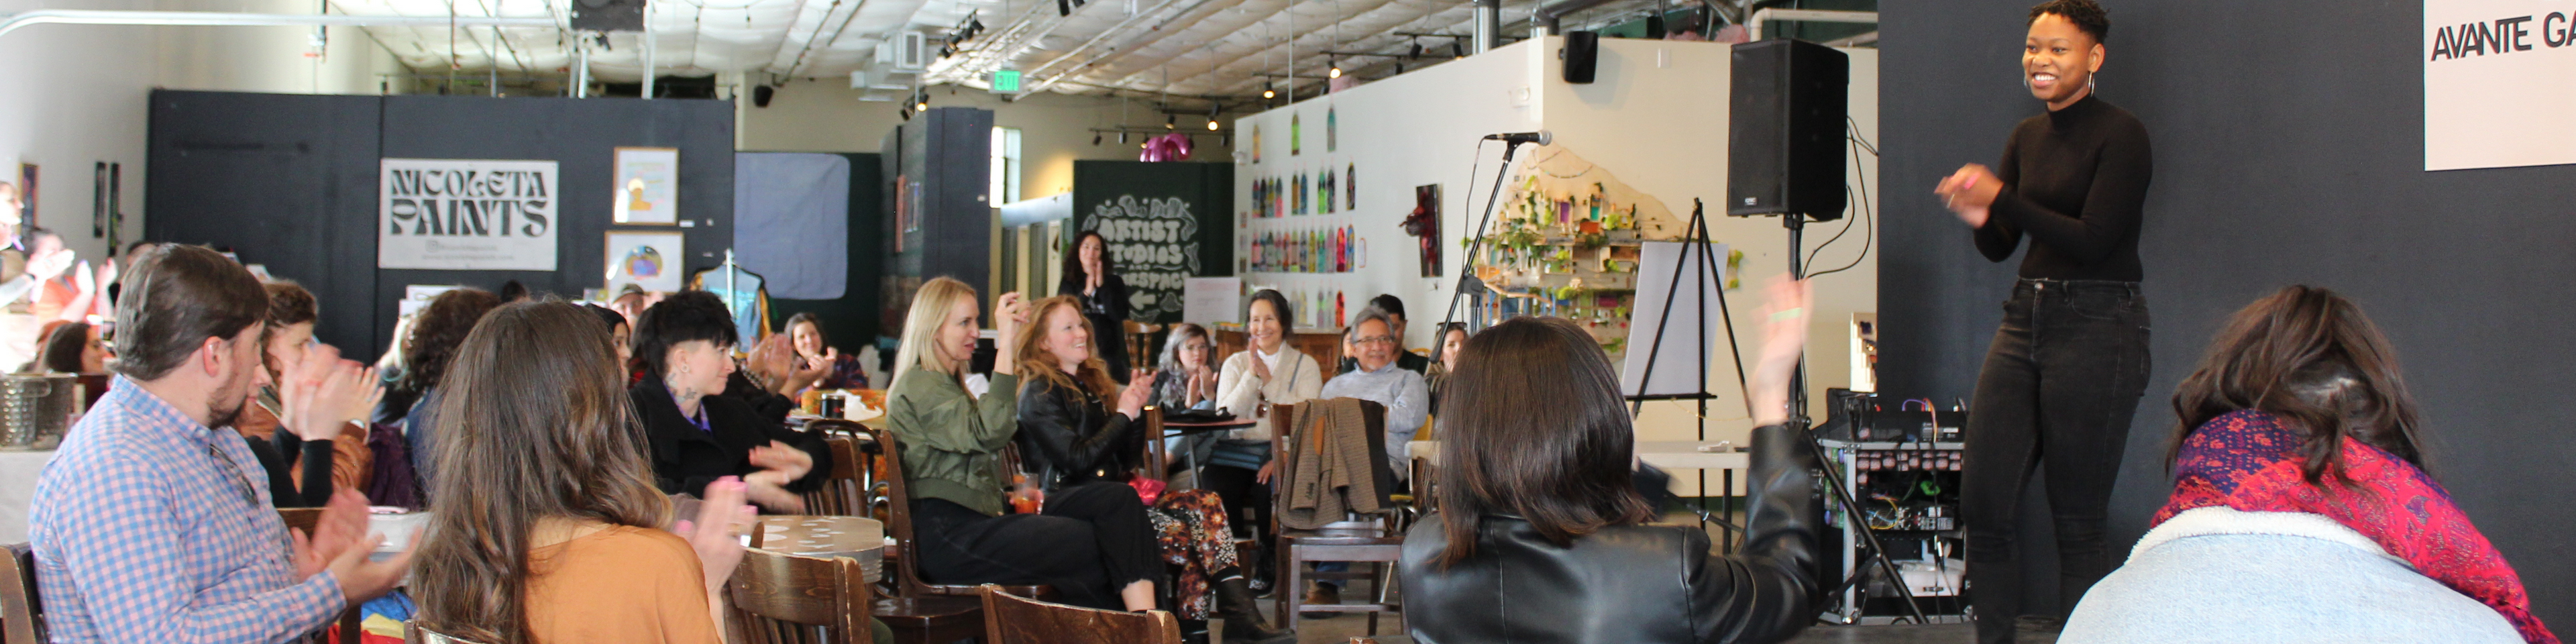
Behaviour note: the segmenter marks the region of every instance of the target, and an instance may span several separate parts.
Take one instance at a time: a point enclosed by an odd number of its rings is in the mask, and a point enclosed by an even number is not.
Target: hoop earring
[[[2088,75],[2087,84],[2087,93],[2090,94],[2098,93],[2095,76]]]

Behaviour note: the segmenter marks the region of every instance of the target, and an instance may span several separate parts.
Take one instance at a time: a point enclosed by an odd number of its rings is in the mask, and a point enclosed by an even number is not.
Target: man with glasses
[[[1372,306],[1359,311],[1353,324],[1346,328],[1344,340],[1350,346],[1357,369],[1343,371],[1322,386],[1318,399],[1347,397],[1377,402],[1385,407],[1386,455],[1399,480],[1410,476],[1407,465],[1408,445],[1428,419],[1429,399],[1428,388],[1421,374],[1397,365],[1398,355],[1403,353],[1398,327],[1387,310]],[[1340,604],[1337,586],[1319,581],[1304,602],[1310,604]],[[1321,562],[1316,570],[1328,572],[1347,570],[1347,562]],[[1306,618],[1327,618],[1339,613],[1301,613]]]
[[[1407,336],[1408,320],[1402,299],[1390,294],[1380,294],[1370,299],[1367,306],[1385,312],[1392,325],[1392,334],[1396,339],[1394,346],[1394,364],[1399,368],[1419,374],[1427,374],[1432,360],[1427,356],[1414,353],[1403,346],[1403,339]],[[1345,355],[1337,365],[1337,374],[1358,371],[1357,348],[1349,345],[1346,334]]]

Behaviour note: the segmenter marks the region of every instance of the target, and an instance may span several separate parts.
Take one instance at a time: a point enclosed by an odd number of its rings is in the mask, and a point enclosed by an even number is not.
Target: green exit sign
[[[1021,92],[1022,80],[1022,72],[1015,70],[997,70],[992,73],[990,86],[992,92],[1001,93]]]

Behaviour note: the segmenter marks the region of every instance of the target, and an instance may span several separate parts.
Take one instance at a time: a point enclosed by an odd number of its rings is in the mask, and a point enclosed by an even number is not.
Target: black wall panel
[[[2576,336],[2563,331],[2575,307],[2576,165],[2424,173],[2420,3],[2388,0],[2283,0],[2275,2],[2107,2],[2113,26],[2098,87],[2103,98],[2137,113],[2152,132],[2156,170],[2141,246],[2154,325],[2154,372],[2135,422],[2111,515],[2114,544],[2132,542],[2170,490],[2161,458],[2175,427],[2168,399],[2226,315],[2268,292],[2296,282],[2332,287],[2356,299],[2393,339],[2426,418],[2433,472],[2519,571],[2542,619],[2562,625],[2576,620],[2576,570],[2559,562],[2576,542],[2576,519],[2546,502],[2576,488],[2576,449],[2557,439],[2576,411],[2553,402],[2554,385],[2576,380]],[[1994,163],[2011,124],[2044,109],[2020,85],[2016,71],[2030,0],[1884,2],[1881,87],[1885,221],[1881,263],[1881,391],[1908,397],[1967,398],[2019,259],[1989,264],[1971,246],[1968,232],[1929,192],[1938,179],[1967,162]]]
[[[334,96],[155,91],[152,96],[146,239],[233,246],[246,262],[267,264],[274,275],[298,280],[317,293],[324,315],[316,334],[355,357],[370,357],[387,347],[405,284],[463,284],[492,290],[514,278],[536,291],[575,295],[604,283],[602,248],[609,221],[613,147],[653,146],[681,148],[680,217],[696,224],[685,229],[688,271],[717,265],[732,241],[732,104],[723,101],[457,97],[449,96]],[[557,271],[472,271],[376,270],[375,265],[379,158],[558,160],[559,220]]]

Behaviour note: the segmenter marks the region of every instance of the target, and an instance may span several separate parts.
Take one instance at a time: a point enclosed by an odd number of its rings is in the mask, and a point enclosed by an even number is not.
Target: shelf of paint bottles
[[[1252,183],[1250,216],[1255,219],[1268,219],[1295,216],[1331,214],[1356,209],[1356,194],[1352,191],[1356,176],[1355,165],[1346,164],[1339,170],[1328,168],[1310,173],[1302,171],[1290,175],[1259,178]]]
[[[1248,234],[1245,254],[1248,270],[1256,272],[1316,273],[1349,273],[1355,268],[1358,243],[1354,226],[1337,226],[1299,230],[1258,232]]]

